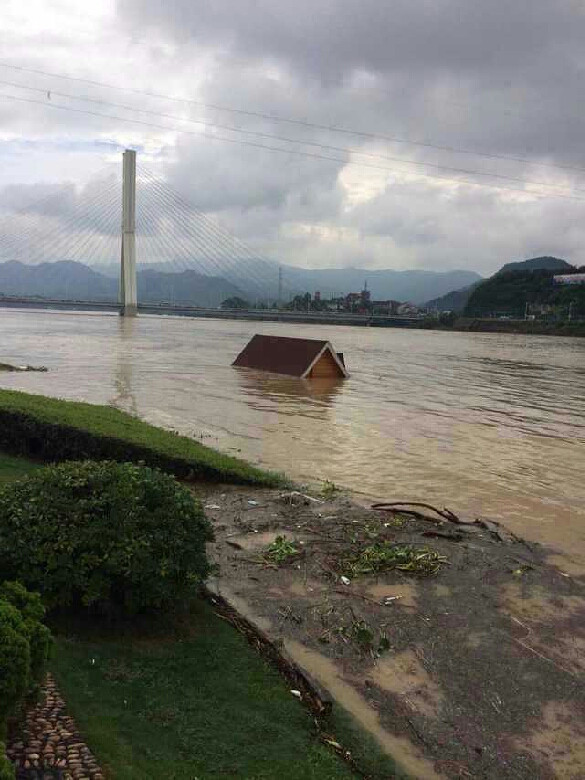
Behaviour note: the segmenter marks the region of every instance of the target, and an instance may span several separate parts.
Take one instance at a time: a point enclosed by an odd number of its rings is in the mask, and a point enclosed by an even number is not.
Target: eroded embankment
[[[277,490],[197,488],[215,525],[217,539],[211,550],[221,570],[215,587],[284,644],[288,653],[364,724],[414,777],[575,778],[585,776],[585,752],[579,748],[585,735],[582,679],[585,641],[585,587],[582,579],[568,576],[547,563],[548,549],[514,538],[494,526],[460,526],[363,508],[341,495],[320,503],[282,496]],[[404,558],[386,552],[429,548],[434,555]],[[387,564],[395,567],[375,574],[366,570]]]

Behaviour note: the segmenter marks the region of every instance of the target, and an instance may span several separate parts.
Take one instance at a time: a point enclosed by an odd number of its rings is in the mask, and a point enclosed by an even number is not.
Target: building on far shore
[[[570,285],[574,285],[585,284],[585,273],[576,273],[574,274],[566,274],[556,275],[552,278],[555,284]]]

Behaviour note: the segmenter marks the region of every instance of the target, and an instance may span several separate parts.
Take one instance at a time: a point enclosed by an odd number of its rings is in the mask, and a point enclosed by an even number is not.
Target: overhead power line
[[[317,123],[297,118],[288,117],[210,103],[189,98],[181,98],[129,87],[123,87],[100,81],[16,65],[5,61],[0,61],[0,67],[22,72],[86,84],[101,88],[110,89],[162,100],[179,103],[256,118],[335,133],[355,136],[367,139],[421,147],[463,155],[482,157],[489,159],[506,161],[570,171],[585,172],[583,167],[540,161],[527,158],[481,151],[427,141],[415,140],[403,137],[370,132],[349,128]]]
[[[406,159],[364,151],[352,148],[334,146],[314,141],[287,137],[258,131],[248,130],[232,126],[164,113],[138,107],[121,104],[110,101],[51,90],[51,95],[67,99],[112,107],[126,111],[130,111],[180,122],[185,122],[209,128],[213,128],[269,140],[314,147],[326,151],[338,153],[364,156],[372,159],[419,167],[424,167],[445,172],[499,179],[516,183],[559,189],[567,191],[567,186],[545,182],[535,181],[509,175],[454,167],[423,161]],[[35,93],[46,93],[46,89],[3,80],[0,80],[0,84]],[[585,193],[585,189],[571,188],[572,191]]]
[[[57,104],[53,101],[43,101],[27,98],[6,93],[0,93],[0,97],[15,101],[39,105],[44,107],[102,118],[109,119],[176,133],[209,138],[205,131],[198,132],[116,115],[108,114]],[[340,163],[347,165],[363,167],[394,173],[403,173],[407,171],[360,161],[355,161],[322,155],[317,153],[287,148],[270,146],[262,143],[214,135],[212,139],[217,141],[247,146],[290,155],[294,155]],[[583,201],[585,198],[578,197],[570,194],[573,190],[568,189],[564,192],[553,191],[545,192],[504,186],[496,184],[482,183],[465,179],[459,179],[421,171],[416,173],[417,176],[459,184],[503,190],[532,195],[536,197],[551,197]],[[537,186],[556,187],[560,185],[548,185],[512,179],[527,184],[533,184]],[[487,175],[483,172],[468,171],[472,175]],[[294,141],[302,145],[303,141]]]

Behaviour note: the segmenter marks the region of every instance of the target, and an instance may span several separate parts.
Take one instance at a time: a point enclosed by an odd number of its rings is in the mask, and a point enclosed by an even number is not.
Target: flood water
[[[551,544],[569,556],[573,569],[585,570],[585,340],[505,334],[479,334],[261,323],[147,316],[131,320],[114,315],[8,310],[0,310],[0,362],[46,364],[50,373],[0,373],[0,386],[66,398],[114,404],[149,421],[201,439],[204,443],[306,481],[329,480],[371,499],[425,500],[465,515],[474,513],[500,520],[524,536]],[[329,339],[344,354],[351,377],[344,381],[314,383],[231,368],[231,362],[255,332]]]

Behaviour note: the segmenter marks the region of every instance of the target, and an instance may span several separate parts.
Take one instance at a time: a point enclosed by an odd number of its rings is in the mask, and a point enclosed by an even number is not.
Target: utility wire
[[[321,124],[300,119],[214,104],[187,98],[181,98],[129,87],[123,87],[99,81],[15,65],[0,60],[0,67],[51,78],[56,78],[103,88],[140,95],[146,97],[197,106],[201,108],[227,112],[265,120],[347,135],[388,142],[422,147],[464,155],[483,157],[488,159],[501,160],[558,169],[585,172],[583,167],[543,162],[521,157],[479,151],[425,141],[414,140],[397,136],[374,133],[332,125]]]
[[[69,93],[51,90],[51,95],[71,100],[81,101],[137,113],[145,114],[175,121],[199,125],[203,127],[223,130],[239,134],[275,141],[313,147],[326,151],[351,155],[361,155],[371,159],[397,163],[403,165],[409,165],[454,173],[500,179],[516,183],[566,190],[566,186],[547,182],[528,180],[518,177],[484,171],[466,169],[423,161],[408,159],[370,152],[352,148],[340,147],[309,140],[280,136],[275,134],[243,129],[234,126],[174,115],[99,99],[76,95]],[[15,82],[0,80],[0,84],[36,93],[45,93],[46,89],[19,84]],[[571,188],[572,191],[585,193],[585,189]]]
[[[82,114],[140,125],[170,132],[208,138],[205,132],[199,132],[170,127],[140,120],[60,105],[53,102],[40,101],[0,92],[0,97],[16,101],[34,104],[75,113]],[[213,140],[268,150],[289,155],[294,155],[340,163],[347,165],[365,167],[395,173],[405,173],[405,171],[364,162],[356,162],[305,151],[274,147],[255,142],[228,138],[221,136],[213,136]],[[479,187],[484,187],[532,195],[536,197],[550,197],[582,201],[584,198],[558,192],[541,192],[492,184],[475,182],[467,179],[456,179],[444,176],[417,171],[416,176]]]

